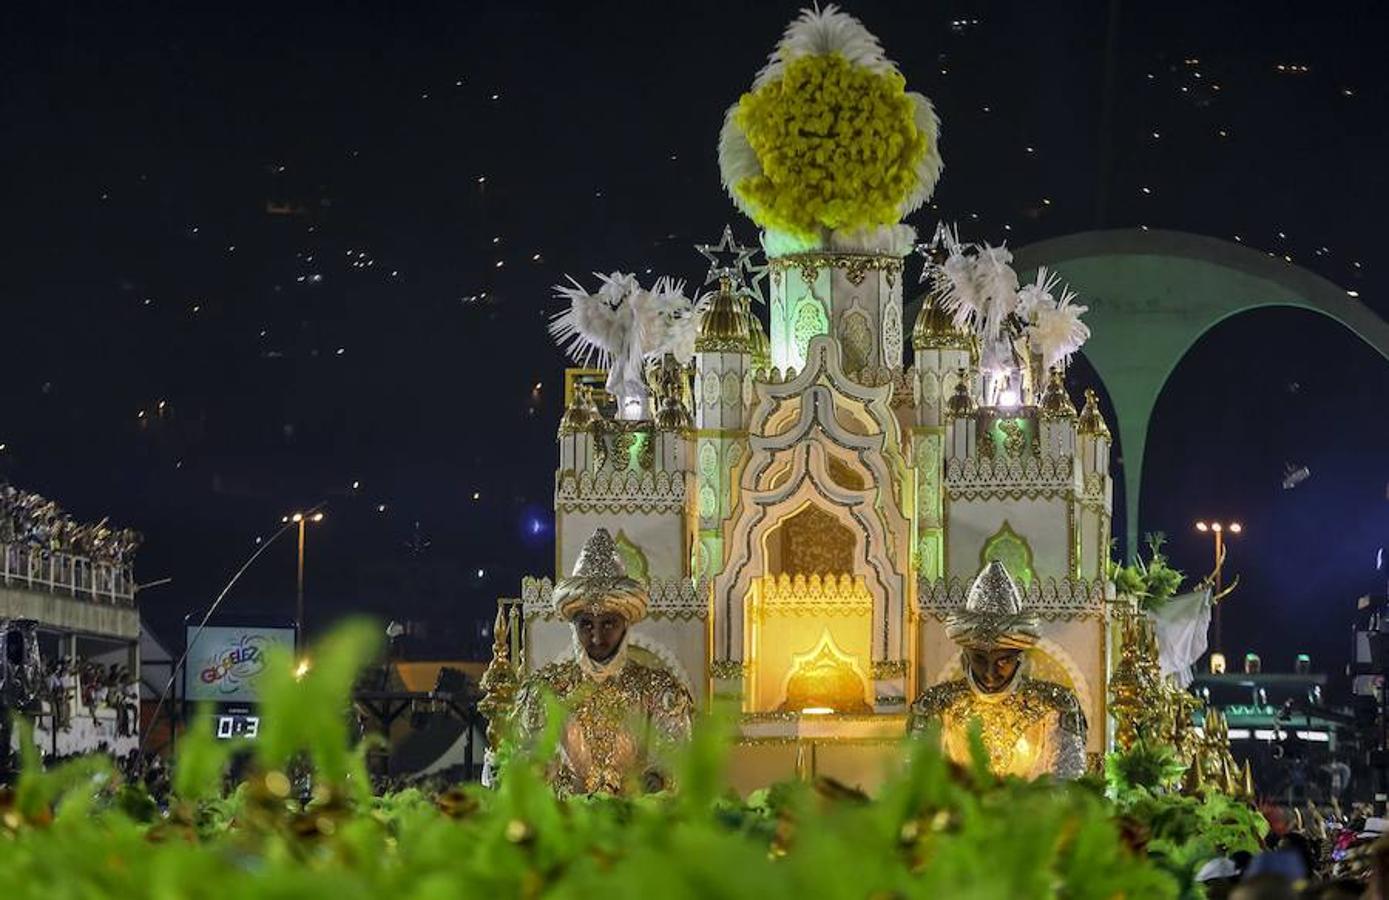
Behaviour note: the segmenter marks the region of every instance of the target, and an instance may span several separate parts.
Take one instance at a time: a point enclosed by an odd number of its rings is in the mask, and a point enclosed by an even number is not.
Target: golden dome
[[[771,356],[769,339],[760,319],[752,310],[750,303],[744,301],[744,309],[749,332],[748,339],[748,349],[753,370],[761,369],[769,370],[771,366]]]
[[[1084,394],[1086,400],[1078,421],[1078,434],[1097,436],[1107,439],[1111,439],[1111,433],[1104,419],[1100,410],[1097,396],[1094,390],[1087,388]]]
[[[749,349],[749,324],[744,301],[733,292],[731,281],[721,277],[719,288],[710,301],[701,319],[695,343],[695,352],[724,352],[747,353]]]
[[[1055,418],[1068,418],[1076,416],[1076,409],[1065,387],[1063,377],[1059,369],[1052,368],[1041,399],[1040,412],[1044,417]]]
[[[936,293],[932,291],[924,297],[913,328],[912,343],[914,349],[958,348],[963,349],[969,346],[971,335],[956,327],[950,315],[944,310]]]

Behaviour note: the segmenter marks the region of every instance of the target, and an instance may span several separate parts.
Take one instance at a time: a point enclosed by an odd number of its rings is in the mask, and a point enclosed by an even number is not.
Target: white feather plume
[[[685,283],[663,275],[658,279],[650,290],[639,290],[632,296],[641,356],[647,359],[661,357],[670,352],[684,365],[692,360],[698,327],[698,316],[695,302],[685,295]]]
[[[970,248],[961,243],[954,227],[942,224],[937,230],[937,238],[947,255],[945,261],[934,268],[934,279],[943,309],[950,315],[955,328],[973,330],[983,314],[983,306],[975,275],[976,260],[970,253]]]
[[[788,62],[804,56],[840,54],[852,64],[880,73],[897,71],[896,65],[886,57],[879,41],[857,18],[842,11],[833,3],[822,8],[803,8],[799,17],[789,24],[768,62],[754,79],[754,90],[780,76]]]
[[[614,273],[604,287],[610,289],[592,294],[571,276],[567,276],[569,284],[554,285],[554,295],[568,304],[566,308],[552,316],[549,331],[559,347],[576,363],[582,366],[611,366],[612,358],[625,343],[625,332],[628,326],[627,316],[620,310],[625,299],[609,287],[616,284],[620,273]],[[601,280],[605,277],[595,273]]]
[[[591,293],[571,277],[568,285],[555,285],[555,296],[568,302],[568,307],[552,317],[549,329],[559,347],[579,365],[608,368],[607,390],[619,397],[641,397],[647,393],[642,377],[645,360],[672,352],[683,364],[692,358],[698,320],[696,303],[684,294],[684,283],[667,277],[658,278],[651,289],[643,289],[633,274],[615,272],[610,275],[594,274],[602,282],[597,292]]]
[[[830,232],[823,246],[827,249],[838,252],[884,254],[903,257],[910,253],[915,245],[917,233],[911,225],[899,224],[855,229],[841,229]]]
[[[806,238],[781,230],[767,228],[760,233],[760,243],[767,258],[776,258],[788,255],[819,250],[824,247],[823,238],[818,235],[812,238]]]
[[[1017,293],[1018,299],[1016,314],[1026,322],[1032,322],[1035,311],[1041,307],[1054,305],[1054,292],[1060,282],[1059,277],[1044,266],[1038,268],[1034,281],[1020,288]]]
[[[905,201],[901,213],[905,216],[922,207],[931,197],[943,171],[944,162],[939,147],[940,119],[930,100],[920,93],[910,92],[906,95],[913,101],[915,126],[927,136],[927,151],[915,167],[917,185]]]
[[[1012,254],[1005,246],[994,247],[986,243],[977,254],[975,268],[975,278],[983,313],[983,320],[980,329],[981,336],[987,341],[997,340],[1008,317],[1015,312],[1018,302],[1018,278],[1011,266]]]
[[[748,179],[761,176],[764,171],[754,149],[735,120],[736,103],[727,111],[720,135],[718,149],[718,158],[722,183],[726,191],[740,212],[752,219],[752,210],[735,192],[734,187]]]
[[[1079,350],[1090,336],[1090,329],[1080,318],[1089,308],[1072,302],[1078,297],[1072,290],[1064,287],[1059,298],[1052,302],[1039,303],[1031,312],[1030,323],[1026,329],[1030,348],[1041,356],[1045,368],[1066,364],[1072,355]]]

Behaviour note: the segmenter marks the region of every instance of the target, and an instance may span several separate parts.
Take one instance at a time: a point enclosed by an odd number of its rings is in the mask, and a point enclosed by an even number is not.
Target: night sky
[[[796,4],[694,4],[4,4],[0,11],[0,197],[6,217],[0,248],[0,477],[54,498],[83,520],[109,516],[146,533],[139,580],[174,579],[141,595],[147,618],[173,644],[183,614],[204,607],[285,512],[326,501],[327,519],[308,536],[308,618],[311,631],[349,610],[429,623],[418,650],[448,656],[477,653],[477,627],[524,574],[550,574],[553,555],[550,506],[564,363],[543,329],[561,275],[619,269],[700,279],[705,268],[690,244],[715,239],[726,221],[747,242],[754,234],[720,190],[714,147],[724,111],[748,86]],[[1368,3],[1175,3],[850,3],[942,116],[946,172],[934,206],[908,220],[928,235],[938,217],[958,221],[966,237],[1015,245],[1096,227],[1162,227],[1236,239],[1329,277],[1383,315],[1386,110],[1385,24]],[[1354,597],[1382,587],[1374,552],[1389,540],[1388,363],[1336,324],[1305,312],[1266,311],[1225,322],[1203,339],[1171,378],[1151,432],[1142,528],[1167,531],[1176,563],[1201,575],[1211,550],[1190,527],[1197,517],[1241,518],[1248,531],[1231,549],[1231,568],[1245,577],[1226,614],[1227,650],[1259,649],[1271,671],[1308,649],[1321,669],[1343,664]],[[292,611],[294,542],[284,538],[259,560],[227,602],[232,610]],[[1310,466],[1312,477],[1288,492],[1280,487],[1285,465]]]

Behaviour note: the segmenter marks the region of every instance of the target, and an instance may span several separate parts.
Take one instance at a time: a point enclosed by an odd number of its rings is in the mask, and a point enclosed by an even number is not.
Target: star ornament
[[[711,262],[704,284],[708,284],[722,277],[728,277],[736,284],[742,282],[742,275],[756,249],[736,243],[730,226],[725,225],[721,239],[718,244],[696,244],[695,249]]]
[[[771,266],[765,262],[761,265],[754,265],[750,264],[746,265],[748,291],[760,304],[767,305],[767,297],[763,285],[769,276]]]

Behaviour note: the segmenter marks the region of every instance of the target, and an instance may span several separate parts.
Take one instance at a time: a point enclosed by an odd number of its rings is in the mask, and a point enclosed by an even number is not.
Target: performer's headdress
[[[964,607],[951,613],[945,621],[946,633],[953,642],[967,648],[993,648],[1026,649],[1036,644],[1040,637],[1040,621],[1035,613],[1023,610],[1021,596],[1016,584],[1000,561],[992,561],[981,572],[970,587]]]
[[[572,575],[560,579],[553,591],[554,608],[561,618],[571,621],[582,612],[617,612],[631,625],[645,617],[648,604],[648,590],[642,583],[628,576],[612,537],[606,529],[600,527],[591,536],[579,553]]]

